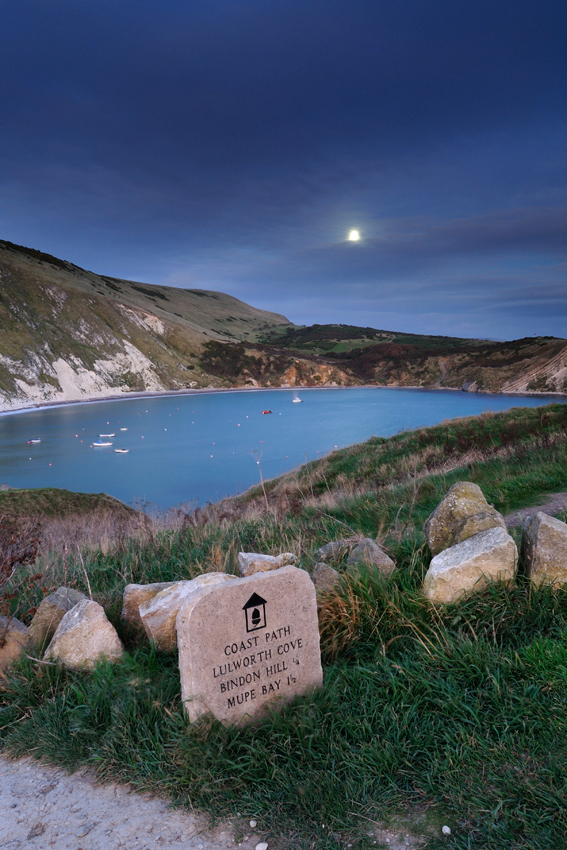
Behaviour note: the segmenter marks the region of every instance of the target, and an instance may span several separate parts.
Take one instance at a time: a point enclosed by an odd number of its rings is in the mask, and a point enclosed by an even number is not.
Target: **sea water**
[[[271,478],[339,448],[377,436],[390,436],[402,430],[432,425],[447,419],[522,406],[534,407],[552,402],[549,397],[468,394],[464,392],[374,388],[240,391],[137,398],[45,408],[0,416],[0,482],[16,488],[56,487],[83,492],[105,492],[130,504],[147,504],[165,509],[178,504],[205,504],[240,492],[264,478]],[[112,434],[112,446],[99,448],[92,445],[103,434]],[[115,453],[117,448],[129,449],[128,453]],[[303,403],[292,403],[297,394]]]

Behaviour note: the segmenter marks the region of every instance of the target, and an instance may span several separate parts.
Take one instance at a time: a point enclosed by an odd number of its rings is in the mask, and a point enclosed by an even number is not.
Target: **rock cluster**
[[[0,617],[0,674],[25,651],[32,655],[40,655],[47,644],[44,656],[45,660],[59,661],[68,668],[74,670],[91,669],[103,658],[111,662],[119,660],[124,655],[124,648],[113,625],[108,620],[102,606],[86,597],[80,592],[70,588],[62,587],[44,599],[36,611],[29,628],[14,618],[8,619]]]
[[[451,488],[435,510],[425,522],[424,531],[430,550],[434,556],[443,551],[481,532],[497,527],[506,530],[506,524],[501,514],[488,504],[479,486],[471,482],[457,482]]]
[[[507,531],[503,518],[486,500],[479,487],[469,482],[459,482],[453,486],[425,523],[424,530],[430,548],[434,556],[424,580],[423,590],[428,599],[435,603],[451,603],[473,592],[482,590],[492,581],[512,581],[516,575],[518,560],[517,546]],[[524,527],[521,548],[523,564],[527,575],[535,585],[546,583],[557,585],[567,584],[567,524],[538,511],[528,518]]]
[[[312,571],[312,579],[318,591],[322,592],[329,591],[340,584],[342,573],[354,575],[367,571],[376,571],[388,578],[395,569],[395,563],[372,538],[352,538],[332,541],[321,547],[316,554],[319,561]],[[342,563],[347,555],[346,563]],[[329,562],[337,567],[330,566]]]
[[[91,669],[103,658],[111,662],[119,660],[124,654],[124,648],[116,630],[108,619],[102,606],[72,588],[62,587],[42,600],[29,627],[14,618],[0,617],[0,676],[25,651],[32,655],[61,663],[71,670]],[[202,589],[236,580],[236,576],[215,572],[201,575],[189,580],[143,584],[129,584],[124,588],[121,620],[127,628],[146,635],[158,650],[172,653],[177,647],[176,618],[181,607]],[[239,553],[240,572],[244,576],[277,569],[295,562],[296,556],[288,552],[273,556],[256,553]]]
[[[515,577],[518,559],[517,547],[513,539],[507,532],[503,516],[488,504],[479,486],[470,482],[458,482],[451,488],[424,525],[424,531],[430,550],[434,556],[424,580],[423,590],[428,599],[435,603],[452,603],[473,592],[483,590],[492,581],[511,581]]]
[[[459,482],[452,487],[424,524],[424,532],[433,556],[423,584],[424,595],[435,604],[450,604],[497,581],[513,582],[518,568],[518,551],[513,538],[508,533],[502,516],[488,503],[479,487],[469,482]],[[114,663],[124,655],[124,646],[101,605],[74,589],[61,587],[41,601],[29,628],[14,618],[0,617],[0,674],[25,651],[38,657],[45,650],[44,659],[59,661],[71,670],[92,669],[101,658]],[[177,648],[179,613],[183,609],[187,614],[202,596],[217,585],[223,585],[293,566],[297,557],[289,552],[277,556],[240,552],[238,558],[241,579],[221,572],[207,573],[190,580],[125,586],[121,619],[125,625],[143,632],[160,652],[173,652]],[[310,575],[317,592],[328,592],[339,586],[345,574],[353,576],[374,572],[388,579],[397,566],[374,539],[353,537],[331,541],[317,551],[318,560]],[[567,585],[567,524],[538,511],[528,518],[524,527],[521,548],[523,566],[533,584]]]

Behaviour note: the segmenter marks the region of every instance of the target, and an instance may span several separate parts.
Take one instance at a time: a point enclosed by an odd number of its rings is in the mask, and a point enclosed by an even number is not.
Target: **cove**
[[[83,492],[105,492],[130,504],[148,504],[163,509],[182,504],[205,504],[241,492],[259,481],[258,460],[265,478],[271,478],[339,448],[377,436],[390,436],[402,430],[432,425],[448,419],[523,406],[541,406],[557,400],[546,397],[469,394],[465,392],[382,388],[349,388],[341,389],[302,389],[297,392],[303,403],[293,403],[294,390],[267,390],[134,398],[38,409],[0,417],[0,482],[16,488],[57,487]],[[92,444],[102,434],[114,433],[111,447],[93,449]],[[129,449],[128,454],[115,453],[116,448]],[[36,438],[40,443],[27,443]]]

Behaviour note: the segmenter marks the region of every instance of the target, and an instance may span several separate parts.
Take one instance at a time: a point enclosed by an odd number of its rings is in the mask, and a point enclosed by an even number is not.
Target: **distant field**
[[[394,342],[398,344],[416,346],[423,349],[431,349],[443,348],[456,349],[473,344],[487,345],[487,341],[481,340],[401,333],[365,327],[337,324],[322,325],[316,324],[308,327],[286,326],[278,327],[259,333],[257,341],[314,354],[327,354],[348,352],[358,348]]]

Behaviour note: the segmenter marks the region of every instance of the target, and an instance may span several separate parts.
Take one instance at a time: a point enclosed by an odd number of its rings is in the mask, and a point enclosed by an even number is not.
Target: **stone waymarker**
[[[306,572],[290,565],[274,571],[264,572],[201,590],[181,607],[177,619],[179,658],[183,704],[191,722],[208,712],[227,724],[241,724],[259,718],[278,702],[284,703],[321,685],[322,673],[315,587]]]

